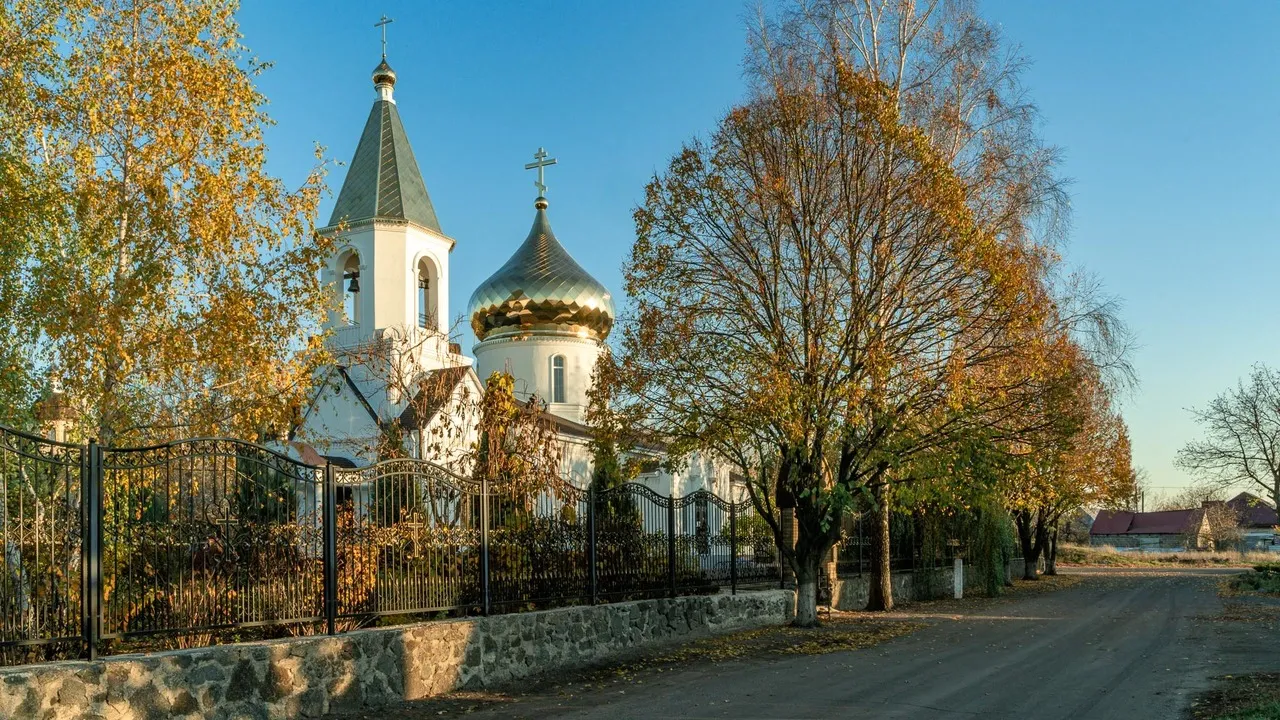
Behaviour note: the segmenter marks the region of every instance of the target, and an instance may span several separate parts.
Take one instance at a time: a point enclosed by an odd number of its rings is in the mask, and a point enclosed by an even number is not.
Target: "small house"
[[[1177,548],[1200,549],[1207,547],[1211,537],[1207,516],[1202,508],[1153,512],[1141,512],[1100,510],[1090,530],[1090,544],[1096,546],[1107,545],[1119,548],[1156,550]]]
[[[1239,519],[1244,549],[1255,550],[1270,550],[1274,547],[1280,549],[1280,545],[1277,545],[1276,530],[1280,523],[1275,508],[1266,500],[1248,492],[1242,492],[1225,503],[1233,510]]]

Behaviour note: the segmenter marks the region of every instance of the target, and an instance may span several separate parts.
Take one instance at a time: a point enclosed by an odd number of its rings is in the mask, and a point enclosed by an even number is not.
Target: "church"
[[[378,461],[388,425],[403,431],[397,442],[404,453],[465,475],[477,436],[475,407],[492,372],[512,375],[516,397],[524,402],[535,398],[560,442],[563,479],[584,490],[591,478],[590,428],[585,424],[590,384],[617,314],[611,292],[575,261],[556,237],[550,221],[544,170],[557,161],[540,148],[525,169],[538,171],[531,229],[507,260],[471,293],[466,317],[478,341],[469,357],[451,338],[449,260],[456,241],[443,230],[395,102],[397,76],[384,57],[371,76],[376,96],[328,223],[319,232],[333,240],[335,251],[321,279],[332,291],[332,306],[325,323],[336,360],[318,376],[315,391],[289,441],[292,448],[304,461],[360,468]],[[661,495],[686,495],[703,488],[725,497],[736,496],[729,468],[696,454],[674,473],[657,467],[636,479]]]

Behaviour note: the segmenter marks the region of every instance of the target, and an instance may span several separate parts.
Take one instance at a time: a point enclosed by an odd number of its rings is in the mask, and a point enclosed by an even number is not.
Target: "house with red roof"
[[[1276,510],[1268,501],[1248,492],[1242,492],[1225,503],[1233,510],[1238,518],[1243,532],[1243,544],[1248,549],[1256,549],[1269,550],[1280,547],[1277,543],[1276,530],[1280,523]]]
[[[1122,548],[1145,549],[1171,549],[1176,548],[1199,549],[1207,546],[1211,536],[1207,516],[1203,508],[1196,509],[1148,512],[1101,510],[1095,519],[1090,531],[1090,544],[1095,546],[1106,545]]]

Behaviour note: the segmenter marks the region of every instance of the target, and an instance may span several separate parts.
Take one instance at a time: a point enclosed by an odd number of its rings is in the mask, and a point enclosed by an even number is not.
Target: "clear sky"
[[[379,60],[378,14],[390,15],[388,59],[399,75],[395,97],[444,231],[458,241],[451,259],[451,314],[463,313],[472,290],[506,260],[526,235],[532,220],[533,174],[522,169],[540,145],[561,162],[547,173],[551,219],[560,240],[582,265],[621,296],[620,265],[634,236],[631,215],[646,182],[689,137],[705,133],[741,95],[745,5],[737,0],[623,2],[385,2],[379,8],[351,2],[247,1],[240,15],[246,46],[275,65],[258,81],[278,125],[269,132],[271,170],[297,184],[311,165],[313,141],[344,163],[350,160],[374,96],[369,73]],[[1092,271],[1125,303],[1124,314],[1141,344],[1133,358],[1142,384],[1122,408],[1133,435],[1135,463],[1147,469],[1155,487],[1183,486],[1189,478],[1172,463],[1177,448],[1198,434],[1186,408],[1202,405],[1261,361],[1280,364],[1280,205],[1280,42],[1280,1],[1035,3],[989,0],[983,10],[1033,62],[1024,79],[1044,118],[1044,135],[1064,151],[1074,207],[1067,259]],[[345,170],[339,167],[329,179],[335,196]],[[327,220],[334,195],[322,205],[321,222]],[[464,329],[464,349],[474,341]]]

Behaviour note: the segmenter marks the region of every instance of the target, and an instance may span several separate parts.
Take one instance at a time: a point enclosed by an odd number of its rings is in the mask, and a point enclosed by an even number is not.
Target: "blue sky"
[[[541,2],[429,3],[389,1],[369,10],[361,2],[247,2],[240,15],[246,46],[275,65],[259,80],[278,125],[269,134],[271,169],[291,183],[300,183],[312,162],[312,143],[320,142],[336,160],[349,161],[374,96],[368,75],[379,59],[378,13],[390,15],[388,59],[399,75],[396,99],[442,225],[458,243],[451,259],[451,313],[464,313],[469,294],[523,241],[532,220],[533,174],[522,169],[540,145],[561,162],[547,171],[552,220],[559,238],[578,261],[618,294],[622,290],[619,267],[633,239],[632,212],[646,182],[689,137],[707,132],[742,93],[741,62],[747,6],[735,0],[631,3]],[[1134,357],[1142,386],[1123,403],[1138,465],[1147,468],[1156,487],[1180,486],[1189,480],[1172,462],[1177,448],[1198,434],[1185,408],[1202,405],[1260,361],[1280,364],[1280,283],[1273,281],[1280,257],[1280,57],[1280,3],[1106,2],[1041,3],[989,0],[983,10],[1033,62],[1024,79],[1044,118],[1044,135],[1063,150],[1074,210],[1067,259],[1095,273],[1125,303],[1124,314],[1141,344]],[[330,177],[335,195],[344,168]],[[332,195],[322,207],[322,222],[332,207]]]

